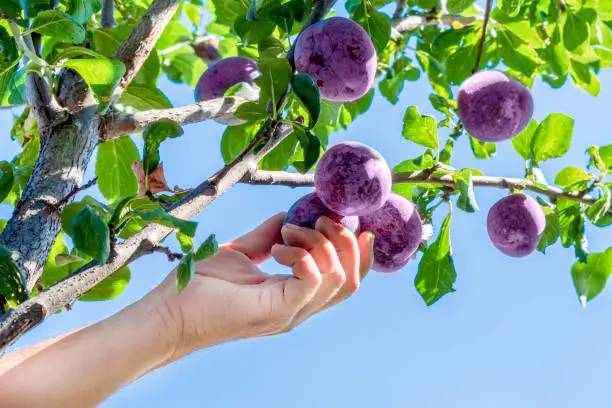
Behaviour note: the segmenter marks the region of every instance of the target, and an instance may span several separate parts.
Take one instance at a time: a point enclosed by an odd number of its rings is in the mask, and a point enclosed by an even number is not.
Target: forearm
[[[97,405],[120,388],[139,378],[148,372],[167,363],[174,350],[176,330],[159,312],[154,293],[146,298],[103,321],[58,339],[53,340],[41,350],[35,350],[19,362],[22,357],[10,355],[5,357],[0,365],[0,407],[87,407]],[[2,365],[14,365],[12,369],[2,370]]]

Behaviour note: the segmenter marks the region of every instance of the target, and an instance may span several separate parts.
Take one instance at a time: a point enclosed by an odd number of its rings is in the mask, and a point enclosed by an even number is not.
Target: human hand
[[[281,229],[284,213],[273,217],[251,232],[238,239],[223,245],[215,256],[196,263],[194,277],[185,290],[178,295],[175,292],[176,270],[150,295],[161,300],[159,310],[170,329],[176,332],[175,349],[169,360],[173,361],[198,349],[227,341],[287,332],[311,316],[347,298],[358,289],[360,282],[371,267],[373,235],[368,232],[360,234],[358,238],[349,230],[325,217],[319,219],[314,230],[288,225]],[[271,256],[279,263],[292,268],[292,275],[267,275],[256,266]],[[288,246],[282,245],[283,237]]]

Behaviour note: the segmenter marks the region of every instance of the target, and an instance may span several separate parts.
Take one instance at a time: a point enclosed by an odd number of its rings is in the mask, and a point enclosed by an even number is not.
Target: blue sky
[[[485,408],[605,406],[612,405],[612,349],[610,345],[612,309],[612,288],[607,288],[584,310],[578,305],[570,275],[574,252],[558,245],[549,249],[547,256],[537,253],[521,260],[504,256],[489,243],[485,225],[487,209],[506,192],[480,188],[476,192],[481,211],[471,215],[455,210],[451,236],[458,277],[455,291],[428,309],[413,288],[416,261],[395,274],[370,273],[359,291],[350,300],[310,320],[286,336],[237,342],[199,351],[128,386],[106,401],[101,407],[154,407],[172,404],[203,407],[299,408],[312,407],[456,407]],[[540,121],[552,112],[563,112],[577,119],[570,154],[542,165],[550,181],[560,169],[570,164],[583,166],[587,159],[584,153],[588,145],[610,143],[610,107],[612,103],[612,72],[601,73],[602,91],[597,99],[569,84],[557,91],[538,81],[534,88],[535,116]],[[214,231],[220,240],[228,240],[253,228],[269,216],[286,209],[309,189],[238,185],[197,217],[199,242]],[[415,105],[424,113],[434,114],[427,99],[429,85],[425,80],[407,84],[398,105],[392,106],[378,94],[370,112],[330,138],[331,144],[353,139],[374,146],[392,165],[421,154],[422,148],[401,138],[401,121],[406,106]],[[135,301],[160,282],[173,266],[161,255],[151,255],[132,264],[132,281],[122,296],[105,303],[78,303],[72,311],[55,316],[23,337],[15,347],[23,347],[103,319]],[[186,126],[184,137],[163,143],[162,156],[169,185],[193,186],[223,166],[219,148],[223,126],[212,122]],[[477,167],[489,175],[522,176],[523,163],[508,141],[499,144],[497,157],[483,162],[474,159],[464,138],[455,149],[452,163],[457,167]],[[18,149],[8,136],[12,112],[0,109],[0,123],[8,124],[0,131],[0,159],[10,160]],[[193,102],[191,89],[160,80],[161,86],[176,107]],[[591,251],[602,251],[612,243],[612,230],[588,229]],[[287,271],[270,261],[263,266],[269,274]],[[0,205],[0,219],[10,216],[10,208]],[[442,207],[434,222],[437,229],[445,212]]]

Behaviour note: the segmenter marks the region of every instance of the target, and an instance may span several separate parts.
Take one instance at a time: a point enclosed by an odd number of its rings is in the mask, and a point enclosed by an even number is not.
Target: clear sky
[[[370,273],[352,299],[315,317],[287,335],[227,344],[199,351],[128,386],[101,405],[105,408],[171,406],[277,408],[387,407],[508,408],[612,406],[612,287],[606,289],[583,310],[574,293],[570,272],[574,252],[556,245],[545,256],[539,253],[520,259],[505,257],[488,241],[485,224],[487,209],[506,192],[480,188],[476,192],[481,210],[474,214],[455,211],[451,235],[458,277],[454,292],[431,307],[426,307],[412,285],[418,264],[414,262],[395,274]],[[552,112],[564,112],[576,118],[574,137],[568,156],[542,164],[549,181],[562,168],[570,164],[583,166],[588,158],[584,153],[588,145],[611,143],[612,72],[601,73],[602,91],[597,99],[569,84],[556,91],[540,81],[534,86],[535,116],[540,121]],[[198,243],[214,231],[220,240],[228,240],[253,228],[268,217],[287,208],[309,190],[272,186],[258,187],[239,184],[198,216]],[[424,80],[407,84],[398,105],[392,106],[378,94],[370,111],[347,129],[333,134],[329,143],[359,140],[379,150],[392,165],[421,154],[424,149],[400,137],[404,108],[416,104],[422,112],[434,114],[427,99],[429,84]],[[160,282],[173,266],[162,255],[152,255],[132,263],[132,282],[119,298],[105,303],[77,303],[72,311],[54,316],[22,338],[15,347],[23,347],[101,320],[135,301]],[[186,126],[184,137],[163,143],[162,158],[169,184],[192,187],[223,166],[219,147],[223,126],[213,122]],[[477,167],[489,175],[522,176],[523,163],[508,141],[498,145],[498,156],[483,162],[473,158],[465,139],[456,146],[452,164],[458,167]],[[13,112],[0,109],[0,159],[10,160],[18,149],[8,136]],[[190,88],[175,85],[162,78],[161,86],[176,107],[194,102]],[[612,231],[588,227],[591,251],[602,251],[612,244]],[[287,272],[270,261],[263,266],[268,273]],[[0,205],[0,219],[10,216],[10,208]],[[436,229],[445,213],[443,208],[436,218]],[[87,178],[92,177],[93,162]]]

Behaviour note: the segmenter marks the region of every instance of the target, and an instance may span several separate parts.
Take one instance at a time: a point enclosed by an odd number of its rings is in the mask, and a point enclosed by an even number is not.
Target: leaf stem
[[[486,5],[483,23],[482,33],[478,47],[478,51],[475,64],[471,74],[475,74],[479,69],[482,57],[485,42],[487,33],[488,22],[489,22],[492,5],[492,0],[486,0]]]

